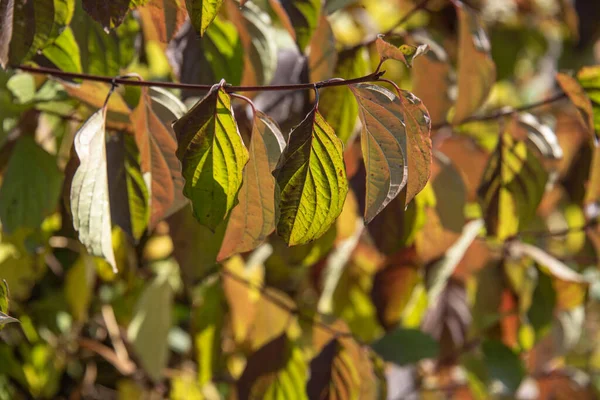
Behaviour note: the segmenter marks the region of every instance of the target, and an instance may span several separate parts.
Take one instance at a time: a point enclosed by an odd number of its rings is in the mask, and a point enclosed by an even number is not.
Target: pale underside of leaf
[[[276,167],[280,156],[285,146],[285,140],[276,123],[260,111],[255,112],[252,134],[249,150],[249,161],[244,170],[242,186],[238,195],[239,204],[232,211],[228,224],[224,240],[218,257],[219,261],[235,253],[247,252],[258,246],[275,228],[276,219],[275,194],[275,179],[271,173]]]
[[[333,223],[342,210],[348,189],[348,185],[342,153],[344,147],[331,128],[315,108],[313,109],[300,124],[290,134],[290,140],[276,172],[279,193],[280,218],[277,227],[278,234],[284,238],[288,245],[294,245],[307,243],[323,235]]]
[[[76,152],[79,158],[80,164],[73,178],[71,189],[70,200],[74,226],[78,233],[80,241],[92,255],[102,257],[116,270],[116,264],[112,245],[111,218],[109,203],[107,171],[105,136],[105,127],[106,109],[104,108],[94,113],[84,124],[76,134],[74,144]]]

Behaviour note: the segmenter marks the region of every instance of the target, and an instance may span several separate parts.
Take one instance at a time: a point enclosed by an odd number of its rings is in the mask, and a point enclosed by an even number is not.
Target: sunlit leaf
[[[10,233],[21,227],[35,229],[39,227],[43,220],[55,210],[61,192],[63,177],[56,164],[56,159],[41,148],[31,136],[23,136],[17,142],[13,151],[4,175],[0,189],[0,218],[3,230]]]
[[[439,344],[429,334],[413,329],[400,329],[400,328],[389,332],[370,346],[386,361],[392,362],[398,365],[403,365],[415,363],[423,359],[430,358],[437,358],[439,351]]]
[[[383,36],[379,35],[376,40],[376,48],[381,60],[384,61],[390,59],[403,62],[407,67],[411,68],[413,59],[423,54],[426,54],[428,50],[428,45],[422,45],[417,47],[405,44],[399,47],[397,47],[383,40]]]
[[[348,184],[342,155],[343,145],[315,107],[306,117],[290,134],[290,139],[275,173],[279,191],[275,194],[279,200],[279,207],[281,214],[277,227],[277,232],[290,246],[307,243],[321,236],[328,230],[342,210],[348,189]]]
[[[82,72],[79,47],[70,27],[67,27],[52,43],[43,49],[43,55],[56,66],[63,71],[79,73]]]
[[[199,32],[202,37],[211,23],[216,17],[222,5],[223,0],[185,0],[187,10],[194,28]]]
[[[201,100],[185,115],[174,123],[173,128],[178,138],[177,156],[182,164],[183,175],[185,179],[184,194],[191,200],[194,214],[198,221],[213,231],[226,219],[237,202],[237,195],[242,183],[242,173],[248,158],[248,152],[245,147],[234,119],[229,96],[220,85],[215,85],[205,97]]]
[[[459,1],[454,1],[458,15],[459,25],[458,74],[458,93],[453,120],[456,125],[476,112],[486,99],[495,80],[496,70],[490,55],[490,43],[481,21],[481,17],[473,9]]]
[[[91,255],[102,257],[116,270],[116,264],[113,251],[111,231],[111,218],[109,202],[105,138],[106,136],[105,127],[106,109],[102,108],[93,114],[83,125],[75,135],[74,147],[80,162],[72,181],[70,195],[70,203],[74,227],[78,231],[79,239]]]
[[[515,140],[510,133],[502,133],[497,148],[489,160],[478,192],[488,233],[495,236],[501,240],[516,234],[534,215],[544,193],[548,174],[535,154],[527,146],[525,142]]]
[[[290,398],[302,400],[307,398],[305,387],[307,375],[307,369],[300,349],[283,334],[269,342],[255,352],[249,357],[243,374],[237,383],[237,392],[239,400],[258,399],[272,400]]]
[[[3,279],[0,283],[0,312],[7,313],[9,312],[9,290],[7,282]]]
[[[557,73],[556,79],[563,90],[577,109],[582,120],[583,124],[588,131],[594,142],[597,146],[599,143],[600,131],[595,130],[594,117],[594,113],[591,101],[584,89],[575,78],[572,77],[563,73]]]
[[[312,36],[317,28],[321,11],[321,0],[268,0],[271,6],[281,21],[284,26],[295,40],[302,52],[310,42]]]
[[[217,17],[206,31],[202,41],[204,54],[211,67],[214,76],[213,81],[217,81],[224,79],[229,83],[235,85],[240,84],[242,77],[244,65],[243,60],[243,45],[235,25],[227,20]]]
[[[275,228],[276,219],[275,194],[275,179],[271,173],[277,165],[280,156],[285,146],[285,140],[277,125],[268,116],[257,110],[254,116],[252,134],[249,149],[249,160],[243,173],[243,182],[238,197],[239,203],[231,212],[222,248],[219,253],[219,259],[223,259],[233,254],[249,251],[257,247]]]
[[[403,188],[407,186],[406,205],[410,202],[418,192],[422,190],[429,178],[432,159],[430,133],[430,122],[428,114],[421,101],[408,91],[401,91],[401,98],[383,87],[370,84],[359,84],[350,86],[359,104],[359,114],[363,127],[361,135],[361,144],[366,171],[366,187],[365,222],[369,222],[398,195]]]
[[[308,58],[310,80],[313,82],[323,81],[332,78],[336,67],[338,55],[336,48],[335,38],[330,24],[326,17],[322,15],[319,20],[317,28],[311,39],[310,44]]]
[[[594,127],[596,133],[600,132],[600,66],[589,66],[587,67],[583,67],[577,74],[577,79],[579,83],[585,91],[587,96],[590,100],[592,102]],[[584,122],[588,120],[584,120]]]
[[[82,321],[86,320],[88,309],[92,299],[93,292],[92,292],[96,277],[94,260],[84,253],[77,260],[74,264],[68,271],[65,277],[65,285],[64,287],[66,299],[75,320]]]
[[[184,0],[150,0],[145,6],[137,8],[137,12],[139,12],[143,21],[151,22],[157,40],[163,43],[168,43],[175,35],[184,23],[187,16],[187,12]],[[150,27],[142,26],[145,32]]]

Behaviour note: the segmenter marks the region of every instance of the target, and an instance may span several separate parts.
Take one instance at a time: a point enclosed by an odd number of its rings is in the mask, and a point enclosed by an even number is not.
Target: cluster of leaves
[[[53,398],[70,395],[106,398],[309,398],[392,399],[444,392],[458,398],[547,398],[557,391],[562,397],[594,398],[600,389],[598,232],[600,192],[600,67],[593,66],[593,46],[600,32],[587,29],[584,7],[557,0],[543,6],[534,1],[463,1],[228,0],[8,0],[0,7],[0,138],[0,329],[10,322],[0,335],[0,398]],[[576,76],[554,72],[564,65],[578,70]]]

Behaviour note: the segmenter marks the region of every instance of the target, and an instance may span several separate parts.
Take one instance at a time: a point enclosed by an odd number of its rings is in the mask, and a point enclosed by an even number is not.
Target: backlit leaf
[[[157,40],[163,43],[168,43],[175,35],[184,23],[187,16],[187,12],[184,0],[151,0],[144,6],[136,9],[140,14],[143,21],[151,22]],[[145,33],[149,27],[143,27]]]
[[[2,281],[0,281],[0,312],[7,313],[9,312],[9,289],[6,280],[2,279]]]
[[[67,27],[52,43],[43,49],[43,55],[57,67],[63,71],[70,72],[81,73],[82,71],[79,47],[70,27]]]
[[[279,190],[276,195],[279,200],[280,217],[277,227],[277,232],[290,246],[307,243],[323,235],[331,226],[342,210],[348,189],[348,184],[342,155],[343,145],[315,107],[306,117],[290,134],[290,139],[275,173]]]
[[[599,145],[599,139],[600,131],[595,130],[594,117],[594,113],[591,101],[584,89],[575,78],[572,77],[563,73],[557,73],[556,79],[564,92],[565,92],[571,101],[577,108],[581,117],[583,124],[592,137],[595,144]]]
[[[64,289],[66,299],[74,319],[78,321],[84,321],[87,316],[88,310],[92,299],[93,291],[93,286],[96,280],[95,265],[94,260],[83,252],[65,276],[65,284]]]
[[[403,62],[408,68],[411,68],[413,59],[428,52],[428,45],[413,46],[405,44],[399,47],[397,47],[383,40],[383,36],[379,35],[376,40],[376,48],[381,60],[384,61],[388,59],[391,59]]]
[[[243,173],[243,182],[238,196],[239,204],[232,210],[222,247],[219,254],[219,259],[223,259],[235,253],[247,252],[257,247],[275,228],[276,219],[275,196],[275,179],[271,173],[277,165],[280,156],[285,146],[285,140],[278,127],[268,116],[257,110],[254,116],[252,134],[249,149],[249,160]]]
[[[111,218],[109,202],[105,137],[105,127],[106,109],[102,108],[93,114],[83,125],[75,135],[74,145],[80,164],[76,171],[72,182],[70,194],[70,203],[74,227],[78,232],[79,239],[91,255],[102,257],[116,270],[116,264],[113,251],[111,231]]]
[[[221,18],[217,17],[207,29],[203,38],[202,43],[206,58],[210,65],[214,77],[213,81],[218,81],[224,78],[229,84],[237,85],[241,82],[243,71],[243,47],[238,33],[234,24]]]
[[[203,36],[209,26],[213,21],[217,15],[222,5],[223,0],[185,0],[186,5],[190,19],[195,29]]]
[[[579,83],[584,89],[588,97],[592,103],[593,111],[594,128],[596,133],[600,132],[600,66],[588,66],[590,67],[585,67],[580,70],[577,75],[577,79]]]
[[[244,371],[237,384],[237,392],[239,400],[257,399],[274,400],[291,398],[300,400],[308,398],[305,392],[305,387],[307,375],[307,369],[300,349],[283,334],[266,344],[255,352],[249,357]]]
[[[527,146],[525,142],[515,140],[510,133],[502,133],[496,149],[489,160],[478,192],[488,233],[502,240],[515,234],[533,217],[544,193],[548,175],[537,156]]]
[[[313,82],[323,81],[332,78],[336,67],[338,54],[336,50],[336,44],[334,35],[330,23],[323,14],[319,19],[319,23],[310,43],[308,58],[310,81]]]
[[[182,164],[183,175],[185,179],[184,194],[191,200],[194,214],[198,221],[213,231],[226,219],[237,202],[237,195],[242,183],[242,172],[248,160],[248,152],[245,147],[234,119],[229,96],[221,85],[215,85],[206,96],[202,99],[185,115],[174,123],[173,128],[177,135],[179,145],[177,151],[177,156]]]
[[[299,48],[302,53],[306,47],[310,42],[312,36],[317,28],[321,11],[321,0],[269,0],[271,6],[281,21],[284,26],[295,40]]]
[[[57,202],[60,196],[63,182],[63,176],[57,166],[55,157],[51,156],[36,143],[32,136],[22,136],[17,142],[14,148],[4,175],[0,189],[0,219],[3,231],[11,233],[20,228],[37,229],[46,217],[56,210]]]
[[[407,186],[406,205],[410,202],[418,192],[422,190],[429,178],[432,159],[430,133],[430,121],[426,110],[418,98],[408,91],[401,91],[402,98],[382,87],[370,84],[350,85],[359,105],[359,114],[363,127],[361,135],[361,145],[366,171],[366,187],[365,222],[369,222],[398,195],[403,188]]]
[[[389,332],[379,339],[374,342],[371,346],[375,352],[379,354],[385,361],[392,362],[398,365],[412,364],[427,358],[437,358],[439,351],[439,344],[428,334],[415,329],[400,329],[400,328]]]
[[[458,74],[458,93],[453,120],[454,124],[460,123],[477,111],[486,99],[495,81],[496,69],[490,55],[490,43],[481,21],[481,17],[471,8],[459,1],[454,1],[458,15],[459,25]]]

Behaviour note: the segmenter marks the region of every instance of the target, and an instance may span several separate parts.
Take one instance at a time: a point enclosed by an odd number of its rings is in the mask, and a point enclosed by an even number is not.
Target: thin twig
[[[571,227],[555,231],[525,231],[518,233],[514,239],[521,239],[524,237],[528,237],[543,238],[564,236],[568,234],[573,233],[581,232],[594,227],[598,225],[599,221],[598,219],[591,219],[583,225],[575,227]]]
[[[208,91],[215,85],[192,84],[169,82],[138,80],[133,80],[121,77],[116,78],[91,74],[67,72],[51,68],[21,65],[13,68],[36,74],[43,74],[62,78],[77,79],[123,85],[134,86],[157,87],[204,91]],[[249,86],[241,86],[225,85],[224,88],[227,93],[236,92],[271,91],[304,90],[312,90],[316,87],[319,88],[339,86],[344,86],[358,83],[378,81],[383,72],[376,72],[361,77],[350,79],[332,79],[310,83],[279,85]]]

